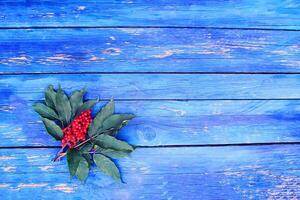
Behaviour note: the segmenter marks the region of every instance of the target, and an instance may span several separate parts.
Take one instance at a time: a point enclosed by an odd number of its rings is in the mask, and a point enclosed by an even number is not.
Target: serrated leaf
[[[73,118],[76,114],[78,109],[82,106],[83,102],[83,97],[86,91],[84,90],[86,89],[82,89],[82,90],[75,91],[71,96],[70,98],[70,102],[72,111],[72,116]]]
[[[46,90],[45,93],[45,99],[46,105],[55,110],[56,98],[56,92],[54,90],[52,85],[49,85]]]
[[[102,108],[97,114],[92,122],[89,127],[88,133],[90,137],[96,134],[97,130],[101,128],[105,119],[114,113],[114,102],[113,97],[106,105],[102,107]]]
[[[80,113],[84,111],[92,108],[99,100],[98,99],[96,100],[89,100],[83,103],[77,110],[75,117],[79,115],[80,115]]]
[[[93,139],[93,142],[103,148],[108,149],[114,149],[120,151],[127,151],[132,152],[134,150],[133,147],[126,142],[116,139],[116,138],[109,135],[103,134],[100,135]]]
[[[116,159],[121,158],[123,158],[128,156],[131,154],[127,151],[118,151],[114,149],[106,149],[99,147],[96,152],[99,153],[100,153],[108,157]]]
[[[54,122],[46,118],[42,118],[42,120],[48,133],[52,136],[57,140],[62,140],[64,135],[60,127]]]
[[[96,165],[103,173],[107,175],[112,177],[115,180],[120,181],[120,174],[119,170],[115,164],[114,162],[113,162],[108,158],[103,155],[99,154],[95,154],[93,158]]]
[[[56,114],[54,110],[53,110],[49,107],[43,104],[39,103],[35,104],[33,106],[36,112],[40,114],[41,117],[53,120],[59,120],[59,118],[57,114]]]
[[[83,181],[87,178],[89,170],[89,165],[87,160],[81,155],[80,151],[79,151],[75,149],[69,149],[67,153],[67,159],[69,170],[71,176],[75,176],[75,175],[82,181]]]
[[[108,118],[104,120],[102,130],[108,130],[112,128],[115,130],[117,130],[123,127],[127,122],[135,117],[134,115],[130,114],[114,114],[108,117]]]
[[[71,110],[71,106],[68,98],[65,94],[61,88],[59,88],[57,93],[56,96],[56,109],[59,116],[62,121],[63,121],[64,125],[68,125],[70,122],[72,112]]]

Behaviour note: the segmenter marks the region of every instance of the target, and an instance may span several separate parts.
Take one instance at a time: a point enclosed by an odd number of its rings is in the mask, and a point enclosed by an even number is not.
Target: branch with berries
[[[96,165],[99,170],[117,181],[121,180],[120,172],[112,159],[122,158],[128,156],[134,149],[131,145],[116,138],[118,131],[136,116],[129,114],[114,114],[114,100],[112,99],[92,118],[92,108],[99,100],[90,100],[84,101],[85,88],[74,92],[68,97],[60,87],[55,91],[52,85],[49,85],[45,92],[45,103],[38,103],[34,105],[34,109],[41,117],[47,131],[55,139],[61,142],[61,148],[54,159],[54,161],[59,161],[62,157],[67,156],[67,161],[70,175],[78,177],[81,181],[85,181],[88,175],[91,166]]]

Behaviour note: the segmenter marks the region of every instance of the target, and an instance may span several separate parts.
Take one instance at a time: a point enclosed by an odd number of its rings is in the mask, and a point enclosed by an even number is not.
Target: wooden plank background
[[[196,0],[174,0],[171,2],[164,0],[126,0],[122,1],[114,0],[72,0],[60,1],[32,0],[28,1],[18,0],[3,0],[1,3],[2,11],[0,17],[2,27],[41,27],[78,26],[82,27],[89,26],[171,26],[188,27],[192,26],[201,27],[234,28],[250,28],[283,29],[299,29],[300,22],[299,21],[299,2],[296,0],[265,0],[261,1],[255,0],[234,1],[236,0],[223,1],[217,0],[199,2]]]
[[[203,72],[230,72],[299,72],[300,35],[299,31],[280,31],[225,29],[174,28],[94,28],[82,29],[76,28],[70,29],[61,28],[57,29],[17,29],[9,30],[5,29],[0,32],[0,54],[1,73],[44,73],[49,72],[53,73],[64,72]]]
[[[213,199],[300,199],[300,133],[300,41],[300,3],[295,0],[282,1],[276,0],[212,1],[178,0],[170,2],[163,0],[139,0],[109,1],[105,0],[69,1],[20,1],[2,0],[0,4],[0,199],[125,199]],[[87,99],[100,97],[99,109],[110,97],[115,96],[117,112],[133,113],[138,116],[118,136],[136,146],[137,150],[128,158],[116,161],[121,170],[125,184],[115,183],[109,178],[94,170],[85,184],[69,177],[65,160],[58,163],[51,163],[52,156],[57,152],[59,144],[47,135],[38,116],[32,109],[32,104],[43,100],[43,91],[48,84],[61,85],[68,92],[86,86],[88,91]]]

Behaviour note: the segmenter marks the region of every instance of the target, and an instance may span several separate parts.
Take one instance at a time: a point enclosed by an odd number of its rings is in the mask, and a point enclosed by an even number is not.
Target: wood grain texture
[[[156,0],[152,1],[144,0],[133,0],[117,1],[97,0],[83,1],[79,0],[58,2],[59,1],[21,1],[3,0],[1,3],[0,27],[20,27],[43,26],[182,26],[219,27],[248,28],[299,29],[299,20],[300,8],[298,0],[266,0],[222,1],[218,0],[210,1],[184,0],[167,1],[163,0]]]
[[[275,146],[229,147],[203,148],[172,148],[138,149],[128,158],[117,161],[122,173],[125,184],[115,183],[109,178],[104,176],[96,170],[92,171],[86,183],[82,185],[78,180],[70,179],[65,160],[52,164],[51,159],[58,149],[28,149],[0,150],[0,156],[1,162],[0,166],[1,174],[0,195],[1,199],[17,199],[33,195],[41,199],[117,199],[128,199],[132,200],[139,199],[187,199],[206,199],[210,200],[223,199],[296,199],[300,198],[299,188],[300,180],[300,171],[298,166],[300,165],[299,145],[287,146]]]
[[[138,116],[132,121],[119,134],[119,138],[125,140],[134,145],[145,145],[149,146],[166,145],[217,144],[260,143],[287,142],[300,142],[300,135],[298,130],[300,129],[300,119],[299,114],[300,104],[300,100],[280,101],[262,101],[255,100],[251,101],[116,101],[116,113],[133,113]],[[32,101],[18,100],[12,102],[8,104],[3,103],[3,98],[0,98],[0,147],[25,146],[36,146],[59,145],[61,144],[55,141],[47,134],[39,117],[34,111],[32,107]],[[105,101],[101,101],[94,111],[98,111]]]
[[[45,88],[50,84],[59,84],[69,92],[73,91],[86,86],[88,93],[87,98],[93,98],[108,99],[113,96],[117,99],[124,99],[139,100],[146,99],[151,100],[160,99],[164,100],[171,99],[188,100],[203,99],[277,99],[300,99],[300,74],[286,75],[278,74],[274,75],[262,74],[232,74],[228,75],[218,74],[213,74],[209,75],[205,74],[103,74],[99,75],[95,74],[86,74],[74,75],[70,74],[52,75],[43,74],[41,75],[2,75],[0,78],[0,97],[3,98],[3,102],[10,103],[17,101],[39,100],[43,99]]]
[[[0,199],[63,199],[110,199],[114,200],[183,199],[219,200],[228,199],[238,200],[245,199],[300,199],[300,136],[299,132],[300,126],[300,64],[299,60],[300,50],[300,3],[296,0],[267,0],[219,1],[175,0],[171,2],[163,0],[89,0],[43,1],[2,0],[0,6]],[[97,110],[113,95],[116,100],[116,112],[137,114],[137,118],[119,133],[118,137],[140,147],[129,157],[116,161],[121,170],[123,179],[126,184],[116,183],[96,170],[92,171],[85,185],[70,177],[65,160],[57,163],[50,162],[59,149],[49,147],[60,144],[47,135],[37,114],[33,112],[32,104],[42,100],[47,84],[60,84],[69,92],[87,86],[87,99],[101,97]],[[238,143],[249,144],[249,146],[223,146]],[[282,143],[279,145],[257,145],[257,143]],[[224,147],[198,147],[210,144]],[[184,145],[168,147],[162,145]],[[32,148],[40,146],[50,148]]]
[[[283,31],[239,30],[197,29],[174,29],[156,28],[120,29],[70,29],[0,30],[0,73],[10,73],[81,72],[300,72],[299,54],[300,50],[300,32],[294,31],[289,32]]]

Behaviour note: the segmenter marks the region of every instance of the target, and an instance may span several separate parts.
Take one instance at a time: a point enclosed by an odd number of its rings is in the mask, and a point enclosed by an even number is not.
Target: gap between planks
[[[98,75],[105,74],[153,74],[176,75],[185,75],[192,74],[207,75],[211,74],[220,75],[224,74],[225,75],[265,75],[288,75],[290,74],[295,75],[299,75],[300,73],[300,72],[266,72],[268,71],[262,72],[175,72],[169,71],[171,72],[90,72],[86,71],[88,72],[0,72],[0,76],[21,75],[48,75],[46,74],[53,75],[66,75],[71,74],[69,75],[80,74],[100,74]]]
[[[77,29],[75,28],[81,29],[85,28],[86,29],[103,29],[122,28],[127,28],[127,29],[131,28],[135,29],[139,28],[143,29],[148,28],[156,28],[160,29],[164,28],[183,29],[189,29],[187,28],[194,29],[207,29],[226,30],[250,30],[275,31],[300,31],[300,29],[292,29],[286,28],[288,29],[282,28],[249,28],[227,27],[223,27],[195,26],[24,26],[16,27],[13,26],[9,27],[0,27],[0,30],[4,30],[29,29]]]
[[[158,99],[128,99],[114,98],[114,101],[120,101],[118,102],[126,101],[130,102],[131,101],[143,101],[147,102],[152,101],[176,101],[180,102],[199,101],[299,101],[300,99],[300,98],[257,98],[253,99],[249,98],[244,99],[236,98],[235,99],[231,98],[215,99],[216,98],[204,99],[178,99],[174,98]],[[107,98],[101,98],[100,102],[101,101],[108,101],[111,99]],[[33,100],[29,100],[29,101],[33,102],[32,101]],[[33,101],[34,102],[36,102],[37,101]]]
[[[139,145],[133,146],[136,148],[184,148],[191,147],[189,148],[202,147],[230,147],[249,146],[261,146],[280,145],[300,145],[300,142],[271,142],[267,143],[241,143],[221,144],[202,144],[182,145],[157,145],[153,146]],[[0,149],[33,149],[52,148],[60,148],[60,146],[8,146],[6,147],[0,147]]]

